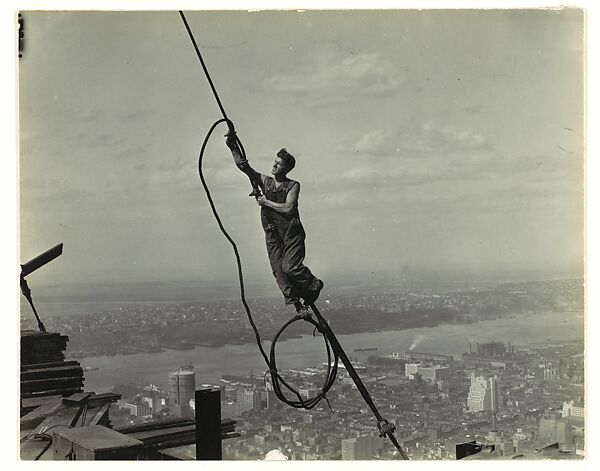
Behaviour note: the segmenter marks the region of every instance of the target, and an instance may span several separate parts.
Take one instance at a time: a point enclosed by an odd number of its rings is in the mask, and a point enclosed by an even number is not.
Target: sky
[[[285,146],[298,160],[290,177],[301,182],[299,210],[307,235],[307,265],[326,282],[345,278],[410,282],[434,271],[451,277],[501,273],[535,272],[541,277],[583,275],[583,16],[580,10],[458,11],[414,11],[190,12],[186,14],[226,110],[235,125],[253,167],[267,174],[277,151]],[[213,219],[197,173],[198,151],[208,127],[221,116],[178,13],[168,12],[25,12],[26,32],[24,55],[19,64],[20,259],[23,263],[59,242],[65,243],[62,257],[29,276],[39,284],[107,283],[188,280],[216,283],[237,281],[233,253]],[[238,243],[247,278],[272,283],[256,201],[249,197],[249,182],[235,167],[222,137],[227,128],[221,127],[209,145],[204,164],[205,175],[226,227]]]

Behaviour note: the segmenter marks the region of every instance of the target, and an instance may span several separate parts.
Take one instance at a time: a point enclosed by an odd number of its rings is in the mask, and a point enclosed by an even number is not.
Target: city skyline
[[[351,12],[192,12],[188,14],[220,93],[256,168],[266,172],[275,151],[284,145],[299,158],[293,177],[302,181],[300,212],[308,234],[308,261],[325,280],[350,272],[357,279],[380,280],[392,275],[408,278],[430,272],[474,274],[526,270],[580,276],[583,270],[582,57],[582,16],[579,10],[489,12],[368,12],[359,17]],[[28,13],[28,47],[20,63],[21,129],[21,261],[26,261],[60,240],[66,244],[62,258],[35,275],[37,284],[71,284],[192,278],[207,281],[235,281],[234,259],[212,220],[196,174],[197,151],[205,129],[219,114],[176,12]],[[235,168],[222,142],[212,142],[207,156],[206,175],[225,222],[240,245],[247,278],[263,283],[273,283],[264,252],[256,205],[247,195],[248,181]]]
[[[583,378],[581,342],[563,342],[548,348],[540,346],[519,346],[516,357],[514,348],[496,342],[481,345],[483,352],[495,351],[493,356],[485,354],[476,358],[464,353],[461,359],[427,353],[390,355],[380,352],[357,364],[364,378],[371,378],[370,388],[376,392],[377,403],[398,427],[400,436],[412,460],[458,459],[458,445],[470,441],[495,446],[495,455],[510,459],[525,456],[535,457],[549,443],[557,442],[563,459],[581,459],[584,453],[584,423]],[[329,396],[335,413],[324,407],[302,412],[282,406],[280,401],[270,401],[270,382],[251,374],[224,375],[215,383],[202,386],[220,390],[222,418],[236,420],[240,437],[223,442],[224,460],[262,459],[269,450],[278,450],[290,459],[319,460],[394,459],[393,448],[389,442],[379,438],[371,414],[359,411],[360,398],[344,372]],[[157,403],[158,412],[152,410],[152,417],[178,417],[181,413],[167,410],[155,399],[172,400],[174,395],[153,385],[121,386],[114,389],[132,399],[143,393],[146,403]],[[285,370],[284,375],[300,387],[301,394],[311,396],[319,391],[321,366],[308,364],[304,367]],[[471,410],[474,375],[489,377],[494,386],[496,396],[493,411]],[[540,363],[541,359],[553,361],[560,359],[556,377],[547,378]],[[408,368],[413,366],[426,373],[436,370],[445,372],[441,378],[427,374],[411,375]],[[145,423],[137,409],[132,420]],[[134,409],[134,405],[128,402],[126,409]],[[127,418],[119,411],[119,421]],[[487,366],[482,367],[481,360],[487,361]]]

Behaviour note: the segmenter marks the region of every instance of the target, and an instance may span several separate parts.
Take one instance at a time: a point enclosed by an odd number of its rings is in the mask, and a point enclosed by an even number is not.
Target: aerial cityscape
[[[396,433],[410,459],[456,459],[456,445],[471,441],[492,445],[504,456],[529,453],[556,441],[565,455],[584,456],[584,406],[583,286],[580,279],[504,284],[483,288],[445,292],[411,289],[392,294],[356,296],[343,295],[326,297],[324,314],[338,331],[343,342],[354,334],[369,333],[372,344],[347,350],[354,365],[383,414],[396,426]],[[115,427],[142,424],[174,417],[192,417],[194,412],[194,390],[202,386],[220,390],[222,418],[236,420],[240,436],[223,441],[223,458],[233,460],[262,459],[269,451],[278,450],[290,459],[323,460],[393,459],[397,452],[389,442],[378,436],[377,426],[343,366],[334,386],[318,408],[308,411],[286,407],[275,397],[270,379],[258,365],[242,372],[234,366],[235,358],[223,358],[217,375],[205,365],[195,349],[239,348],[243,343],[260,360],[242,309],[238,300],[223,300],[211,302],[124,304],[114,310],[69,317],[53,316],[44,321],[50,328],[69,335],[67,358],[80,359],[92,389],[122,395],[111,411],[111,420]],[[314,358],[324,357],[324,353],[304,355],[299,351],[283,373],[305,398],[319,394],[326,366]],[[274,329],[283,322],[280,300],[252,299],[263,336],[269,341]],[[453,325],[463,330],[461,355],[438,341],[434,352],[422,350],[428,331],[438,328],[450,333]],[[540,322],[557,322],[563,338],[533,338],[527,343],[518,335],[519,325]],[[167,364],[152,360],[155,377],[144,385],[144,376],[136,373],[136,362],[142,370],[147,359],[172,352],[187,355],[191,361]],[[396,351],[389,351],[386,342],[379,342],[376,335],[408,333],[414,336],[410,345],[398,342]],[[313,344],[309,330],[298,328],[281,345],[295,341]],[[108,369],[122,362],[115,357],[130,359],[125,377],[115,378]],[[513,339],[492,328],[495,322],[513,323]],[[471,337],[470,327],[489,325],[490,332],[481,339]],[[23,311],[22,324],[25,329],[32,316]]]

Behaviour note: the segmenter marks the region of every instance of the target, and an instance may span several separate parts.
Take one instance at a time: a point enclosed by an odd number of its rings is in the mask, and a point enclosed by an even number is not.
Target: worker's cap
[[[296,163],[295,159],[290,153],[289,154],[285,148],[283,148],[277,153],[277,157],[281,158],[284,162],[288,171],[293,169],[295,167],[295,163]]]

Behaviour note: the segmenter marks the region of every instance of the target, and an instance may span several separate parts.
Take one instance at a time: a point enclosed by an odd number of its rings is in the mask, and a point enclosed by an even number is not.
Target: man
[[[300,186],[299,182],[287,178],[287,174],[295,167],[295,158],[283,148],[278,153],[269,176],[256,172],[242,156],[233,133],[226,134],[226,144],[230,149],[237,167],[249,176],[252,182],[260,187],[264,195],[256,199],[261,208],[261,223],[265,232],[266,246],[273,274],[283,295],[287,305],[294,305],[298,314],[302,317],[310,316],[306,305],[316,301],[324,285],[322,281],[315,277],[303,263],[305,256],[305,233],[299,218],[298,201]],[[304,299],[305,305],[300,300]]]

